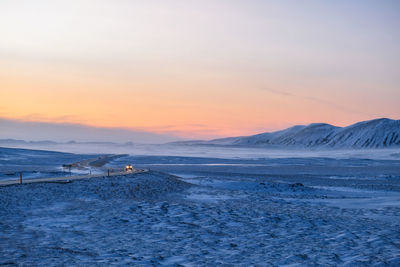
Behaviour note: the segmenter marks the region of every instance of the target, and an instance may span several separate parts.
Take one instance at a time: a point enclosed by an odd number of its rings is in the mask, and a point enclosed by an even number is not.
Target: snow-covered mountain
[[[345,127],[337,127],[329,124],[319,123],[315,123],[305,126],[296,126],[283,130],[269,133],[265,133],[249,136],[225,138],[208,141],[180,142],[183,144],[217,145],[252,146],[267,146],[286,147],[290,146],[303,147],[349,148],[371,148],[400,147],[400,120],[394,120],[384,118],[361,122]]]

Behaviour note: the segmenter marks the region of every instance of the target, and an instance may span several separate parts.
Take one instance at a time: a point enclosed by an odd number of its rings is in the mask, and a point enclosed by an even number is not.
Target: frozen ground
[[[58,152],[42,150],[17,149],[13,148],[6,148],[0,147],[0,180],[19,180],[21,173],[24,179],[29,179],[53,177],[63,177],[71,175],[101,174],[108,171],[103,168],[103,165],[110,161],[127,155],[88,154],[78,154]],[[71,168],[64,168],[63,165],[71,165]]]
[[[242,158],[299,158],[322,157],[327,158],[339,158],[343,159],[350,158],[379,159],[389,159],[400,160],[400,148],[370,149],[361,149],[357,150],[353,149],[326,149],[317,148],[301,149],[294,147],[292,148],[288,147],[284,149],[280,148],[247,147],[243,146],[241,147],[206,145],[200,145],[196,146],[167,144],[161,145],[137,144],[79,144],[58,144],[56,145],[33,145],[28,148],[35,149],[41,149],[68,152],[69,153],[86,154],[90,153],[95,154],[131,154],[153,156],[151,155],[174,156],[194,157],[217,158],[229,158],[233,159]],[[26,148],[25,144],[22,148]],[[17,148],[20,146],[14,146]]]
[[[57,152],[42,150],[18,149],[0,147],[0,180],[10,180],[19,179],[19,174],[22,173],[24,179],[64,176],[68,175],[62,167],[63,164],[69,164],[80,161],[87,160],[101,156],[97,154],[77,154]],[[81,170],[73,169],[72,172],[76,174],[85,174],[89,172],[86,170]]]
[[[241,159],[151,156],[135,156],[116,159],[107,166],[112,167],[127,161],[155,171],[147,173],[123,177],[101,178],[62,184],[55,183],[0,187],[0,264],[33,265],[45,264],[56,265],[139,265],[212,266],[216,265],[237,266],[259,265],[292,266],[301,265],[400,266],[400,162],[395,160],[313,158],[251,158]],[[175,177],[164,172],[173,173]]]

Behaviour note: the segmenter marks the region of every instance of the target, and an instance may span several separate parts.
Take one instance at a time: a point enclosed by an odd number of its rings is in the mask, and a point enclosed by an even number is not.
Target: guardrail
[[[118,176],[123,175],[127,175],[137,173],[141,173],[146,172],[149,170],[147,169],[134,169],[131,171],[114,171],[117,169],[109,169],[108,168],[107,173],[97,174],[81,175],[73,176],[54,177],[44,178],[22,179],[22,173],[20,173],[20,179],[18,180],[12,180],[0,181],[0,186],[4,186],[21,184],[25,184],[45,182],[53,182],[68,181],[86,179],[104,177]],[[118,169],[116,170],[120,170],[122,169]]]

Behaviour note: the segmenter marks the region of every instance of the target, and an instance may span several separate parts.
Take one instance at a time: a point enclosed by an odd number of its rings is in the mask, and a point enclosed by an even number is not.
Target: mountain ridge
[[[386,118],[380,118],[371,120],[358,122],[354,124],[344,127],[340,127],[324,123],[312,123],[308,125],[297,125],[283,130],[272,132],[267,132],[248,136],[232,137],[215,139],[208,141],[190,141],[174,142],[174,144],[187,145],[245,146],[266,147],[292,147],[315,148],[323,147],[324,148],[352,148],[359,149],[368,148],[370,149],[377,148],[400,147],[400,120],[394,120]]]

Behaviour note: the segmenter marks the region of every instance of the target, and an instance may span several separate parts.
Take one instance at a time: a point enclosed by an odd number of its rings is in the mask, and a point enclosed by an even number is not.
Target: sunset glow
[[[358,121],[381,117],[399,118],[400,110],[400,49],[400,4],[396,1],[324,1],[71,1],[6,1],[0,2],[0,117],[14,120],[81,124],[100,127],[114,127],[152,132],[193,139],[254,134],[312,122],[325,122],[341,126]]]

